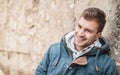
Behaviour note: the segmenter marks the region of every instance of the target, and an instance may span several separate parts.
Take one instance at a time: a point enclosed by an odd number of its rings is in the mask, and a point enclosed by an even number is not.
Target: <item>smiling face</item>
[[[98,32],[98,23],[94,20],[86,20],[82,17],[81,17],[78,23],[75,27],[75,31],[74,38],[75,36],[75,40],[74,44],[75,42],[75,47],[78,51],[90,45],[91,44],[101,36],[101,32]]]

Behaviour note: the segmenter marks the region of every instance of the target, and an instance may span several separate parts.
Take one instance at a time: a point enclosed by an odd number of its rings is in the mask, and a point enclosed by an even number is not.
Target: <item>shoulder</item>
[[[55,43],[51,44],[51,46],[52,48],[57,47],[58,47],[60,46],[60,42]]]
[[[117,70],[116,63],[113,57],[106,55],[104,55],[104,56],[101,61],[103,61],[100,63],[102,63],[101,67],[103,68],[101,68],[104,73],[107,73],[104,75],[117,75]]]
[[[102,54],[104,55],[100,55],[97,60],[98,60],[99,63],[106,66],[106,67],[112,65],[110,64],[115,64],[115,62],[114,58],[106,54]]]
[[[100,60],[101,58],[102,62],[107,63],[115,62],[115,60],[110,56],[106,54],[102,54],[104,55],[101,55]]]
[[[49,51],[54,51],[59,50],[60,46],[60,42],[55,43],[51,44],[49,48],[51,50]]]
[[[50,45],[49,49],[51,49],[51,51],[56,51],[57,49],[57,51],[61,49],[62,47],[62,50],[65,46],[65,45],[61,40],[60,42],[54,43]]]
[[[99,62],[101,65],[98,65],[102,67],[102,70],[107,71],[108,70],[112,71],[115,67],[116,69],[116,64],[114,59],[112,57],[105,54],[106,55],[102,55],[98,58],[100,59]]]
[[[47,54],[48,52],[50,56],[58,56],[60,51],[60,42],[56,43],[51,44],[49,48]]]

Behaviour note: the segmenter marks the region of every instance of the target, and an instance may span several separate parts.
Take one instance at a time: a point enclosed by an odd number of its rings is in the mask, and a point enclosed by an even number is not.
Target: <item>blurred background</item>
[[[105,11],[107,15],[107,23],[103,32],[103,36],[107,38],[110,43],[111,49],[111,55],[116,61],[117,67],[118,65],[118,69],[120,72],[120,0],[0,0],[0,75],[34,75],[34,72],[38,64],[50,45],[51,44],[60,41],[61,37],[67,32],[72,31],[74,26],[80,15],[83,10],[88,7],[97,7]]]

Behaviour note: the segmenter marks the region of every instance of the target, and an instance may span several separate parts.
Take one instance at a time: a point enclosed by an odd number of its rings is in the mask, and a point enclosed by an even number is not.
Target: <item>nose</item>
[[[82,29],[81,29],[76,32],[79,34],[77,35],[82,37],[85,36],[84,30]]]

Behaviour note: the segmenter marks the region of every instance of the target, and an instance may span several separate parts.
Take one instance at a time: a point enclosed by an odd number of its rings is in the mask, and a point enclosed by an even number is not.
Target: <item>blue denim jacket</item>
[[[116,68],[116,65],[114,60],[109,56],[108,55],[109,50],[110,50],[108,45],[104,40],[100,38],[101,41],[100,41],[103,45],[103,47],[101,48],[94,47],[91,51],[84,55],[87,59],[87,64],[79,65],[81,64],[73,63],[75,60],[73,60],[71,49],[70,51],[66,46],[66,45],[63,40],[59,43],[54,44],[50,46],[44,57],[38,66],[35,72],[35,75],[118,75]]]

